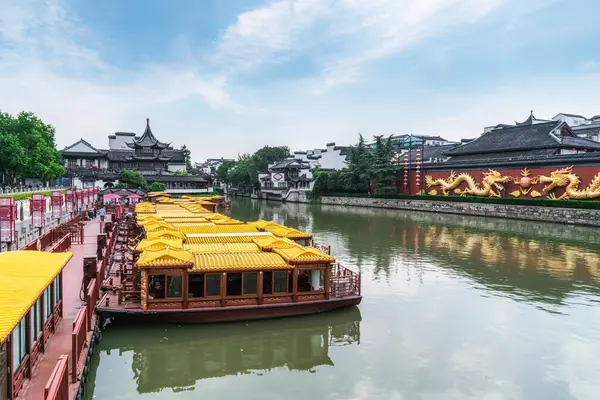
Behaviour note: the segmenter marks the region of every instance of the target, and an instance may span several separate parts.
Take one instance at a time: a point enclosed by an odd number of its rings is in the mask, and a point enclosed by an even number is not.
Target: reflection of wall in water
[[[310,370],[318,366],[334,365],[328,354],[329,346],[339,346],[358,343],[360,334],[360,320],[353,320],[342,324],[313,326],[298,328],[296,324],[287,329],[270,330],[212,337],[196,341],[187,341],[179,343],[159,343],[135,350],[132,367],[138,379],[138,389],[139,393],[156,392],[168,387],[175,388],[193,387],[197,380],[241,374],[248,374],[254,371],[266,371],[276,368],[286,367],[290,370]]]

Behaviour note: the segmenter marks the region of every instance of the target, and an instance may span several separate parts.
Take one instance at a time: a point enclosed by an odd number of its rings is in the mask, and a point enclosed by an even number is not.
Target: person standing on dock
[[[101,222],[104,222],[105,212],[105,208],[103,207],[102,208],[101,207],[99,211],[98,214],[99,212]]]

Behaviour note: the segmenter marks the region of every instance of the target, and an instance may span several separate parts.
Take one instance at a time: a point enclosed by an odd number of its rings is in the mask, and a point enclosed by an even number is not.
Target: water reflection
[[[272,219],[284,224],[312,231],[316,239],[331,243],[335,254],[362,269],[365,265],[373,279],[389,282],[400,273],[406,279],[421,282],[428,273],[443,268],[471,279],[495,291],[511,295],[514,299],[561,305],[570,293],[584,292],[596,295],[600,293],[600,237],[596,228],[578,227],[536,222],[378,209],[317,205],[270,203],[238,199],[232,211],[235,217],[249,220],[257,218]]]
[[[331,313],[306,317],[232,324],[216,324],[200,326],[183,326],[109,327],[101,343],[101,358],[114,356],[115,350],[120,357],[133,353],[131,366],[139,394],[158,392],[170,387],[175,392],[193,390],[199,380],[249,374],[262,375],[274,369],[284,368],[290,371],[314,371],[319,366],[335,366],[329,354],[330,347],[339,347],[359,344],[361,315],[358,308],[354,307],[349,309]]]

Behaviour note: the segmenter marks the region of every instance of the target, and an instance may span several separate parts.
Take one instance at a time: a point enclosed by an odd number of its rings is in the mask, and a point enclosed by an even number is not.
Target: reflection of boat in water
[[[260,321],[245,323],[206,325],[199,327],[185,325],[179,328],[170,327],[166,334],[163,326],[149,326],[144,328],[144,334],[139,336],[139,330],[125,326],[114,326],[115,331],[107,333],[100,346],[117,348],[120,353],[134,351],[132,366],[139,393],[157,392],[169,387],[176,391],[193,387],[197,380],[243,374],[260,374],[272,369],[285,367],[289,370],[310,370],[319,366],[334,366],[333,362],[329,356],[329,348],[359,344],[361,313],[356,306],[347,309],[309,317]],[[118,341],[128,338],[127,342],[136,344],[120,347]],[[162,338],[168,335],[168,342]],[[128,340],[135,336],[135,341]]]

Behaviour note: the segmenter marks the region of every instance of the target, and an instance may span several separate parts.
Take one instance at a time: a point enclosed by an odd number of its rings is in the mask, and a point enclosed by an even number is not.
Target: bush
[[[325,196],[334,197],[352,197],[371,198],[394,199],[407,200],[430,201],[464,202],[473,203],[499,204],[531,206],[583,209],[600,209],[600,201],[590,200],[585,201],[579,200],[561,200],[539,199],[515,198],[476,197],[458,196],[443,196],[421,195],[395,194],[376,194],[354,193],[330,193]]]
[[[149,189],[150,192],[164,192],[166,189],[166,187],[164,183],[160,182],[152,182],[152,184],[150,184]]]
[[[38,194],[42,193],[45,197],[50,197],[53,191],[37,191],[39,192],[18,193],[19,194],[7,195],[0,195],[0,197],[12,197],[17,201],[26,200],[32,197],[33,194]],[[66,189],[57,189],[57,191],[64,193]]]

